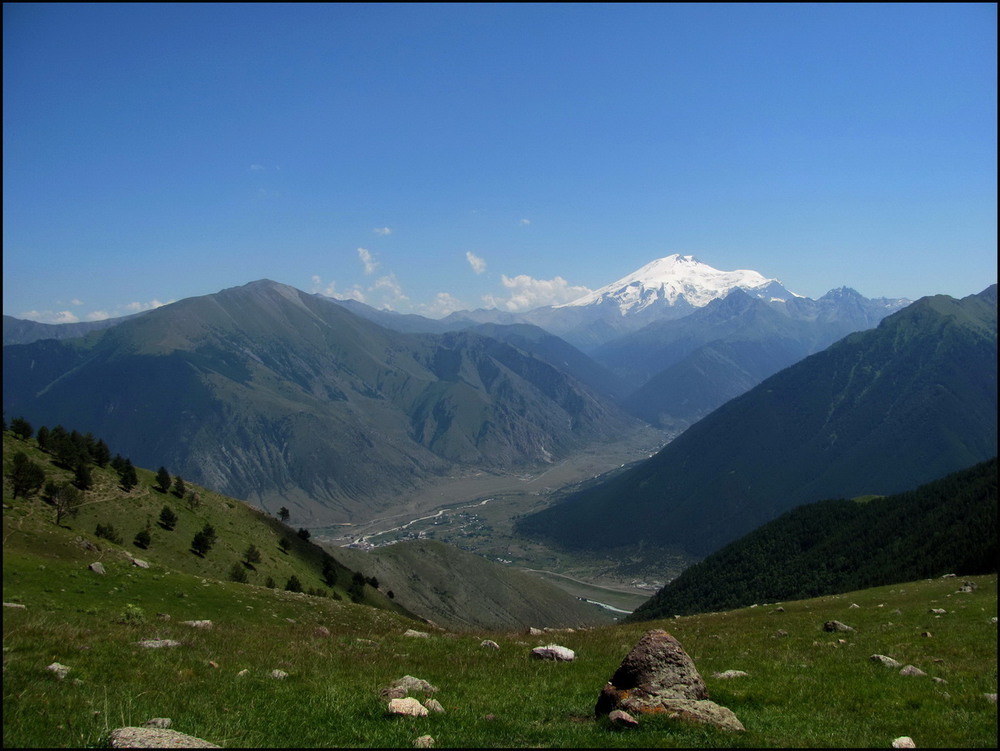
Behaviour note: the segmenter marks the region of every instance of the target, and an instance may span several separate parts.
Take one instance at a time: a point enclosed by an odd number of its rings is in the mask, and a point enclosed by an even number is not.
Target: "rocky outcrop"
[[[655,629],[647,632],[624,659],[610,680],[601,691],[595,709],[595,714],[599,717],[618,710],[631,714],[652,714],[663,715],[682,721],[708,724],[728,730],[743,731],[745,727],[730,710],[709,700],[707,689],[691,658],[676,639],[665,630]]]
[[[192,736],[168,729],[133,727],[124,727],[113,730],[110,735],[110,748],[219,748],[220,746]]]

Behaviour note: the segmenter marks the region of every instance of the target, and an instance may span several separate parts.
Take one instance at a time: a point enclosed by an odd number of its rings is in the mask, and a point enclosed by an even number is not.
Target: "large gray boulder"
[[[731,710],[710,701],[705,683],[690,657],[676,639],[665,630],[655,629],[647,632],[626,656],[610,680],[600,692],[594,713],[599,717],[618,709],[631,714],[655,714],[689,722],[708,724],[729,730],[741,731],[746,729]]]

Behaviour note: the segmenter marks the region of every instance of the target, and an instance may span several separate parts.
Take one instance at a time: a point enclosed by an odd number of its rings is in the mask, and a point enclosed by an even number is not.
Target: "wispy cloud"
[[[527,226],[531,224],[530,220],[526,218],[522,218],[521,220],[520,218],[519,224],[522,226]]]
[[[482,258],[470,251],[466,251],[466,258],[472,269],[477,274],[482,274],[486,269],[486,261]]]
[[[160,307],[174,300],[165,303],[155,299],[148,302],[133,302],[117,306],[110,310],[96,310],[86,313],[81,317],[69,310],[32,310],[21,313],[18,317],[42,323],[56,324],[77,323],[83,321],[99,321],[128,315]],[[84,303],[75,297],[70,303],[76,306],[82,306]]]
[[[363,291],[357,286],[351,288],[346,290],[338,290],[336,282],[332,280],[327,284],[324,284],[322,278],[316,274],[311,277],[312,284],[311,291],[322,295],[336,299],[352,299],[362,303],[366,302],[366,297]]]
[[[30,310],[21,313],[16,317],[41,323],[55,324],[72,323],[76,323],[80,320],[75,314],[68,310],[58,311],[44,310],[46,311]]]
[[[536,279],[526,275],[518,275],[512,278],[502,274],[501,283],[510,291],[508,299],[500,299],[490,294],[482,298],[488,305],[512,312],[521,312],[544,306],[570,302],[590,292],[588,287],[572,285],[560,276],[548,280]]]
[[[374,258],[373,254],[368,250],[360,246],[357,250],[358,255],[363,264],[366,276],[374,273],[379,264]]]
[[[417,311],[422,315],[433,318],[440,318],[456,311],[465,309],[466,306],[459,300],[449,293],[445,292],[438,292],[431,303],[416,306]]]
[[[374,233],[381,236],[387,236],[392,234],[392,228],[385,226],[387,227],[375,228],[373,230]]]
[[[263,171],[266,169],[263,165],[257,164],[256,163],[250,165],[248,169],[252,172],[256,172]]]

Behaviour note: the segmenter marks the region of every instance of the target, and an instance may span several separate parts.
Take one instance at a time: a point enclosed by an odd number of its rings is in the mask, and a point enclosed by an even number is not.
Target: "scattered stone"
[[[169,729],[172,724],[171,718],[152,718],[144,723],[143,727],[148,728]]]
[[[279,669],[273,669],[269,675],[272,679],[282,680],[288,677],[288,673]]]
[[[424,705],[428,710],[438,713],[444,713],[445,710],[442,704],[436,699],[432,698],[425,700]]]
[[[209,660],[207,664],[213,668],[217,669],[219,668],[219,664],[213,660]]]
[[[95,544],[89,540],[78,536],[74,541],[74,543],[83,549],[92,552],[100,552],[100,548]]]
[[[984,693],[983,696],[989,701],[995,704],[997,703],[997,693]]]
[[[65,679],[71,668],[56,662],[48,665],[46,669],[54,673],[59,680]]]
[[[237,673],[237,677],[243,677],[249,674],[249,670],[247,669],[242,669]]]
[[[211,620],[190,620],[179,622],[183,625],[187,625],[194,628],[205,629],[210,629],[214,626]]]
[[[941,615],[946,614],[947,610],[940,608],[932,608],[928,611],[931,613]]]
[[[991,623],[996,624],[997,624],[998,620],[997,616],[995,616],[991,618]]]
[[[895,669],[901,668],[901,663],[890,657],[879,654],[873,654],[870,658],[871,661],[879,663],[885,667]]]
[[[778,606],[774,611],[771,611],[775,613],[780,613],[785,612],[785,610],[782,606]]]
[[[693,662],[676,639],[665,630],[655,629],[647,632],[626,656],[610,680],[601,691],[595,707],[595,715],[601,716],[620,709],[633,715],[647,713],[664,714],[674,719],[712,725],[728,730],[739,731],[746,730],[732,711],[709,700],[707,689]]]
[[[947,683],[946,679],[945,679],[938,677],[933,677],[932,680],[933,682],[941,684],[945,684]]]
[[[614,710],[609,713],[608,718],[611,723],[616,726],[633,728],[638,727],[639,722],[628,713],[621,710]]]
[[[88,568],[95,573],[102,575],[106,574],[106,570],[101,562],[94,562],[89,565]]]
[[[415,748],[432,748],[434,745],[434,740],[432,736],[428,735],[424,735],[419,737],[414,740],[413,744]]]
[[[156,616],[159,620],[167,621],[171,621],[171,616],[169,614],[165,613],[157,613]]]
[[[3,607],[9,608],[20,609],[26,609],[26,606],[24,604],[3,602]]]
[[[574,651],[568,648],[559,645],[552,644],[535,648],[530,651],[533,658],[540,659],[544,659],[558,661],[574,661],[576,656]]]
[[[942,575],[941,579],[942,578],[953,578],[957,576],[955,573],[950,573],[948,574]]]
[[[131,558],[131,563],[135,566],[144,569],[149,569],[150,565],[149,563],[143,560],[135,558]]]
[[[528,634],[534,636],[543,635],[544,631],[540,629],[533,627],[529,627]]]
[[[401,698],[411,694],[420,694],[429,695],[437,692],[439,689],[425,680],[414,677],[409,675],[405,675],[380,691],[380,696],[390,699]]]
[[[849,609],[857,609],[861,607],[856,603],[852,603],[849,607]]]
[[[725,670],[727,671],[713,673],[711,677],[719,679],[728,679],[748,676],[749,674],[740,670]]]
[[[823,630],[829,632],[852,632],[856,629],[837,620],[824,622]]]
[[[219,746],[198,738],[168,729],[152,728],[124,727],[113,730],[110,735],[110,748],[219,748]]]
[[[923,671],[916,667],[908,664],[902,668],[899,672],[900,675],[907,676],[926,676],[927,674]]]
[[[331,634],[330,630],[324,626],[317,626],[312,633],[316,637],[329,637]]]
[[[776,637],[788,637],[788,632],[782,629],[779,629],[775,634]]]
[[[500,645],[494,641],[488,639],[482,641],[480,645],[482,647],[491,649],[496,650],[500,650]]]
[[[496,720],[496,715],[494,714],[488,714],[484,715],[484,720],[491,721]]]
[[[932,633],[928,631],[926,631],[921,634],[922,637],[927,638],[932,638]]]
[[[152,640],[147,640],[136,642],[138,646],[146,648],[158,648],[179,646],[181,642],[168,639],[154,639]]]
[[[420,717],[428,715],[428,710],[416,698],[409,697],[391,699],[387,708],[390,713],[395,715]]]
[[[377,645],[377,642],[373,640],[364,638],[357,638],[354,640],[358,643],[366,645],[373,645],[371,646]]]
[[[403,633],[403,636],[421,638],[429,638],[430,635],[426,632],[423,632],[412,629],[409,629]]]
[[[893,740],[891,744],[893,748],[916,748],[914,741],[909,736],[902,736],[904,737],[899,737]]]

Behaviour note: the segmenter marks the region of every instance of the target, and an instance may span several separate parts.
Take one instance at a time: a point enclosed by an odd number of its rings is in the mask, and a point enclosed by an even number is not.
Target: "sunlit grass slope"
[[[958,593],[963,579],[937,578],[828,597],[650,622],[530,636],[520,632],[449,633],[427,629],[427,639],[404,635],[420,625],[397,613],[333,599],[225,581],[226,565],[211,573],[187,550],[176,553],[176,566],[153,557],[169,547],[155,531],[149,551],[133,551],[152,565],[137,568],[119,547],[101,543],[103,555],[82,548],[76,538],[94,540],[80,515],[69,529],[57,527],[44,503],[11,499],[5,491],[3,601],[23,608],[4,607],[4,745],[10,747],[77,747],[106,745],[110,730],[159,717],[171,717],[174,729],[229,747],[412,747],[416,737],[429,733],[440,747],[884,747],[906,734],[920,747],[997,747],[996,704],[983,695],[997,692],[996,575],[973,577],[974,591]],[[598,692],[639,637],[651,627],[664,627],[680,640],[705,678],[713,700],[732,709],[748,729],[737,735],[644,718],[637,730],[618,730],[592,716]],[[407,673],[435,684],[445,713],[417,719],[391,718],[378,690]],[[532,647],[553,641],[577,651],[577,660],[566,664],[530,660]],[[923,669],[927,676],[907,678],[868,659],[877,652]],[[236,534],[220,508],[214,520],[220,540],[204,559],[226,550],[222,541]],[[153,638],[178,640],[179,646],[147,650],[136,642]],[[838,618],[856,630],[845,634],[825,633],[823,623]],[[55,661],[71,668],[63,681],[45,668]],[[712,675],[729,669],[747,671],[747,677],[725,680]],[[134,535],[135,520],[119,509],[123,532]],[[182,620],[212,620],[212,629],[192,628]],[[105,567],[103,576],[87,569],[99,557]],[[499,651],[480,646],[484,637],[497,641]],[[269,677],[273,669],[288,673],[283,680]]]

